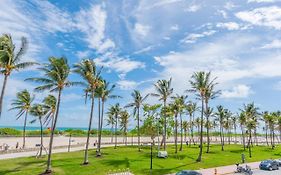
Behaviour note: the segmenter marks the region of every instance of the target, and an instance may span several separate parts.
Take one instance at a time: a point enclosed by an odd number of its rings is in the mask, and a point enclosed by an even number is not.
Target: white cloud
[[[234,87],[230,90],[223,90],[221,96],[219,97],[224,98],[245,98],[249,96],[249,95],[253,93],[253,92],[250,87],[250,86],[245,85],[241,84],[238,85]]]
[[[216,27],[217,25],[217,27],[226,29],[231,30],[239,30],[240,29],[240,25],[238,23],[234,22],[228,22],[224,23],[217,23]]]
[[[266,44],[260,48],[267,49],[281,49],[281,40],[275,39],[270,43]]]
[[[191,5],[188,7],[184,9],[184,11],[189,12],[196,12],[201,9],[201,5],[197,4],[192,4],[194,5]]]
[[[78,51],[76,54],[76,56],[80,59],[84,59],[88,57],[90,53],[90,51],[86,50],[88,51]]]
[[[242,11],[235,14],[236,16],[237,17],[242,20],[250,23],[254,25],[270,27],[279,30],[281,30],[281,8],[276,6],[270,6],[272,7],[267,7],[257,8],[253,10],[247,11]]]
[[[224,19],[228,18],[227,12],[223,10],[218,10],[217,12],[223,16],[223,18],[226,18]]]
[[[148,36],[147,35],[150,29],[150,26],[141,24],[140,23],[136,23],[134,29],[135,33],[141,36],[142,37]]]
[[[117,82],[117,86],[118,85],[120,89],[125,90],[131,90],[137,87],[137,83],[134,81],[125,80],[121,80]]]
[[[140,69],[145,67],[145,65],[143,62],[137,61],[132,60],[128,58],[123,58],[116,56],[107,56],[109,57],[98,58],[94,59],[94,60],[98,66],[103,66],[103,67],[111,69],[119,73],[124,74],[125,74],[132,71],[136,69]]]
[[[232,10],[234,8],[238,6],[233,3],[234,2],[229,1],[225,3],[224,8],[228,10]]]
[[[252,2],[259,3],[272,3],[281,1],[279,0],[248,0],[248,3],[254,3]]]
[[[179,30],[179,26],[177,24],[172,26],[171,27],[170,29],[172,30],[177,31]]]
[[[214,30],[208,30],[210,31],[206,31],[202,33],[193,33],[188,35],[183,39],[180,41],[183,43],[194,43],[200,38],[207,37],[205,36],[210,36],[216,33],[216,31]]]
[[[154,48],[156,47],[153,45],[149,45],[151,46],[148,46],[139,50],[134,52],[134,54],[138,54],[147,52],[153,49]]]
[[[55,44],[57,45],[56,46],[60,48],[61,48],[65,45],[63,43],[59,42]]]
[[[76,26],[77,28],[85,34],[85,36],[84,40],[88,43],[90,48],[96,49],[99,53],[103,53],[109,49],[111,49],[115,47],[115,43],[110,39],[105,37],[105,31],[107,16],[107,14],[103,6],[104,5],[93,5],[88,9],[83,9],[75,16]]]

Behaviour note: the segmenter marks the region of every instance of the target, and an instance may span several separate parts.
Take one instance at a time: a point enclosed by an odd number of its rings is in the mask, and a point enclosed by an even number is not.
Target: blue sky
[[[281,33],[281,0],[275,0],[163,0],[140,0],[136,1],[124,0],[113,1],[65,0],[36,1],[31,0],[25,1],[2,0],[0,8],[0,33],[10,33],[18,46],[21,36],[27,37],[29,42],[28,52],[23,59],[41,62],[46,62],[49,56],[64,56],[68,58],[71,65],[85,58],[93,58],[99,66],[104,66],[103,76],[109,81],[117,85],[115,93],[124,97],[120,100],[108,100],[108,105],[118,102],[124,105],[131,100],[130,95],[133,89],[138,89],[144,94],[154,91],[153,83],[160,79],[167,79],[172,76],[172,84],[176,93],[182,93],[189,88],[188,80],[194,71],[212,71],[213,75],[218,77],[218,89],[222,90],[222,95],[211,103],[212,107],[221,104],[235,112],[245,103],[254,102],[263,110],[271,111],[280,109],[281,87]],[[81,87],[75,87],[64,90],[61,115],[58,124],[60,126],[86,127],[88,122],[89,106],[84,104]],[[21,125],[22,120],[15,121],[15,112],[9,111],[11,99],[15,98],[15,93],[25,88],[31,90],[37,85],[22,81],[26,78],[41,75],[34,68],[17,73],[13,73],[9,80],[5,100],[4,114],[0,120],[0,125]],[[35,93],[37,103],[49,93],[48,92]],[[70,79],[75,81],[80,78],[71,74]],[[154,103],[158,100],[150,97],[147,102]],[[188,100],[195,100],[191,95]],[[131,120],[130,127],[135,126]],[[98,122],[95,118],[94,125]]]

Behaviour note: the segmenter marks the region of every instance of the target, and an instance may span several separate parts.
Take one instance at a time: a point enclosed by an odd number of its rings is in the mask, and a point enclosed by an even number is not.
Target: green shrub
[[[14,136],[20,136],[22,132],[18,130],[11,128],[0,128],[0,135],[7,136],[11,135]]]

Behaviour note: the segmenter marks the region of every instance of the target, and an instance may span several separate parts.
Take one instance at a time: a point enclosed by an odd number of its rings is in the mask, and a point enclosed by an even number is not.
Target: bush
[[[23,133],[21,131],[11,128],[0,128],[0,135],[5,136],[13,135],[14,136],[19,136]]]

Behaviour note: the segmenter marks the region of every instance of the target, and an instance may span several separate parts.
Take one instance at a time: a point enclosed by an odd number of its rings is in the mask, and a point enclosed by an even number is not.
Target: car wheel
[[[269,171],[272,171],[273,170],[272,167],[269,167]]]

